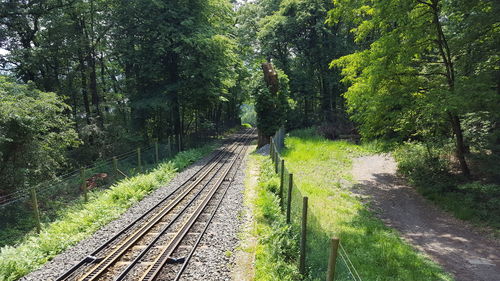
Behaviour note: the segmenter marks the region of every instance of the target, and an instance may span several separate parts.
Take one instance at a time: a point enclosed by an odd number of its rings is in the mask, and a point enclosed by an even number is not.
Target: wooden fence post
[[[338,251],[339,243],[339,239],[335,237],[334,236],[331,240],[331,246],[328,264],[327,277],[327,281],[334,281],[335,273],[336,262]]]
[[[32,203],[34,214],[35,219],[36,221],[36,225],[37,233],[40,233],[41,231],[41,224],[39,208],[36,194],[35,187],[34,187],[30,189]]]
[[[159,162],[159,151],[158,142],[155,142],[155,163],[158,164]]]
[[[303,275],[305,274],[306,264],[306,249],[307,221],[307,217],[308,201],[308,197],[303,197],[302,221],[301,233],[300,250],[299,272]]]
[[[288,191],[286,215],[286,220],[287,224],[289,224],[291,220],[291,206],[293,182],[293,174],[290,173],[289,176],[289,184]]]
[[[141,148],[137,148],[137,165],[140,171],[142,171],[141,155]]]
[[[284,206],[283,205],[283,197],[284,183],[284,179],[285,161],[283,158],[281,161],[280,182],[280,187],[279,191],[280,201],[280,207]]]
[[[113,167],[115,175],[119,174],[118,173],[118,161],[116,157],[113,157],[112,161],[113,165]]]
[[[81,167],[80,172],[81,188],[84,194],[84,201],[87,202],[88,202],[87,185],[86,186],[85,173],[85,169]]]

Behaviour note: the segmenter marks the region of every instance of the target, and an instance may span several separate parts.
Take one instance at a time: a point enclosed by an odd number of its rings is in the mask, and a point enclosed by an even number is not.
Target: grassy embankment
[[[90,236],[97,230],[111,221],[117,218],[131,206],[159,187],[165,185],[181,170],[213,150],[214,145],[208,145],[203,147],[182,152],[178,154],[170,161],[159,164],[157,168],[147,173],[123,180],[115,184],[109,190],[100,190],[89,193],[89,203],[80,202],[62,211],[58,220],[49,224],[44,224],[40,234],[35,234],[25,237],[21,242],[14,246],[6,246],[0,249],[0,281],[15,280],[38,268],[46,262],[69,247]]]
[[[428,259],[419,254],[415,250],[400,239],[398,233],[386,227],[341,182],[351,182],[350,172],[353,157],[368,153],[363,148],[346,142],[330,141],[316,135],[313,130],[294,131],[286,141],[287,147],[283,154],[288,168],[294,175],[299,191],[294,193],[295,199],[300,195],[309,197],[309,216],[307,261],[309,280],[324,280],[327,266],[329,238],[333,236],[339,237],[349,256],[363,280],[453,280],[450,276]],[[289,227],[284,222],[284,217],[279,211],[276,193],[280,181],[273,171],[270,160],[261,156],[253,156],[254,161],[259,161],[261,168],[257,189],[258,195],[255,201],[257,226],[256,231],[259,238],[256,253],[256,280],[297,280],[298,226]],[[347,270],[342,261],[338,260],[338,280],[349,280]],[[296,206],[299,201],[294,201],[294,208],[301,208]]]

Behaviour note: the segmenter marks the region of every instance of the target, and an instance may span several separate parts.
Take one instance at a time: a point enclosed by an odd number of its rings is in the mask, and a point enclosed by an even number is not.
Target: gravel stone
[[[117,219],[107,224],[90,237],[81,241],[77,244],[55,257],[50,261],[45,264],[39,269],[27,275],[19,280],[26,281],[54,280],[68,270],[74,265],[91,253],[103,243],[125,228],[129,224],[146,212],[165,197],[170,194],[185,181],[204,166],[216,152],[216,151],[191,165],[174,177],[167,186],[161,187],[146,197],[141,201],[135,204]]]
[[[180,279],[181,280],[231,280],[232,268],[235,263],[234,253],[239,245],[240,240],[238,236],[245,222],[244,213],[244,184],[246,164],[248,155],[251,151],[248,149],[244,158],[240,166],[235,175],[230,187],[206,232],[202,239],[191,260]]]

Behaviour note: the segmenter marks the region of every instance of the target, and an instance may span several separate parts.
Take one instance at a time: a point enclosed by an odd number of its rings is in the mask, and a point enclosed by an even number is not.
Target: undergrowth
[[[405,176],[410,183],[424,196],[438,205],[442,208],[450,212],[459,219],[468,220],[480,225],[485,225],[492,228],[496,236],[500,236],[500,185],[490,182],[482,180],[470,181],[456,174],[450,172],[450,162],[447,156],[452,152],[441,150],[432,153],[422,144],[412,143],[408,143],[395,150],[394,156],[398,164],[398,171]],[[495,172],[499,175],[498,169],[499,167],[497,162]]]
[[[80,203],[65,209],[58,220],[48,224],[43,225],[41,233],[28,236],[15,246],[6,246],[0,249],[0,281],[16,280],[36,269],[69,247],[88,237],[100,228],[121,215],[132,205],[157,188],[166,184],[181,170],[213,150],[213,144],[203,147],[178,153],[175,158],[170,161],[159,164],[157,168],[148,173],[125,179],[113,185],[110,189],[90,192],[88,203]]]

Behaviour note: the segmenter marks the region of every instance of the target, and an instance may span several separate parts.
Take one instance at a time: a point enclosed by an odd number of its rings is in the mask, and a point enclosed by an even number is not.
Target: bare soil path
[[[383,221],[389,226],[397,229],[405,240],[440,264],[447,271],[454,275],[457,281],[500,281],[500,243],[475,229],[469,224],[454,218],[449,214],[439,209],[421,196],[396,175],[396,164],[392,157],[385,155],[371,155],[355,159],[353,167],[353,177],[358,182],[353,191],[365,197],[372,203],[372,208]]]

